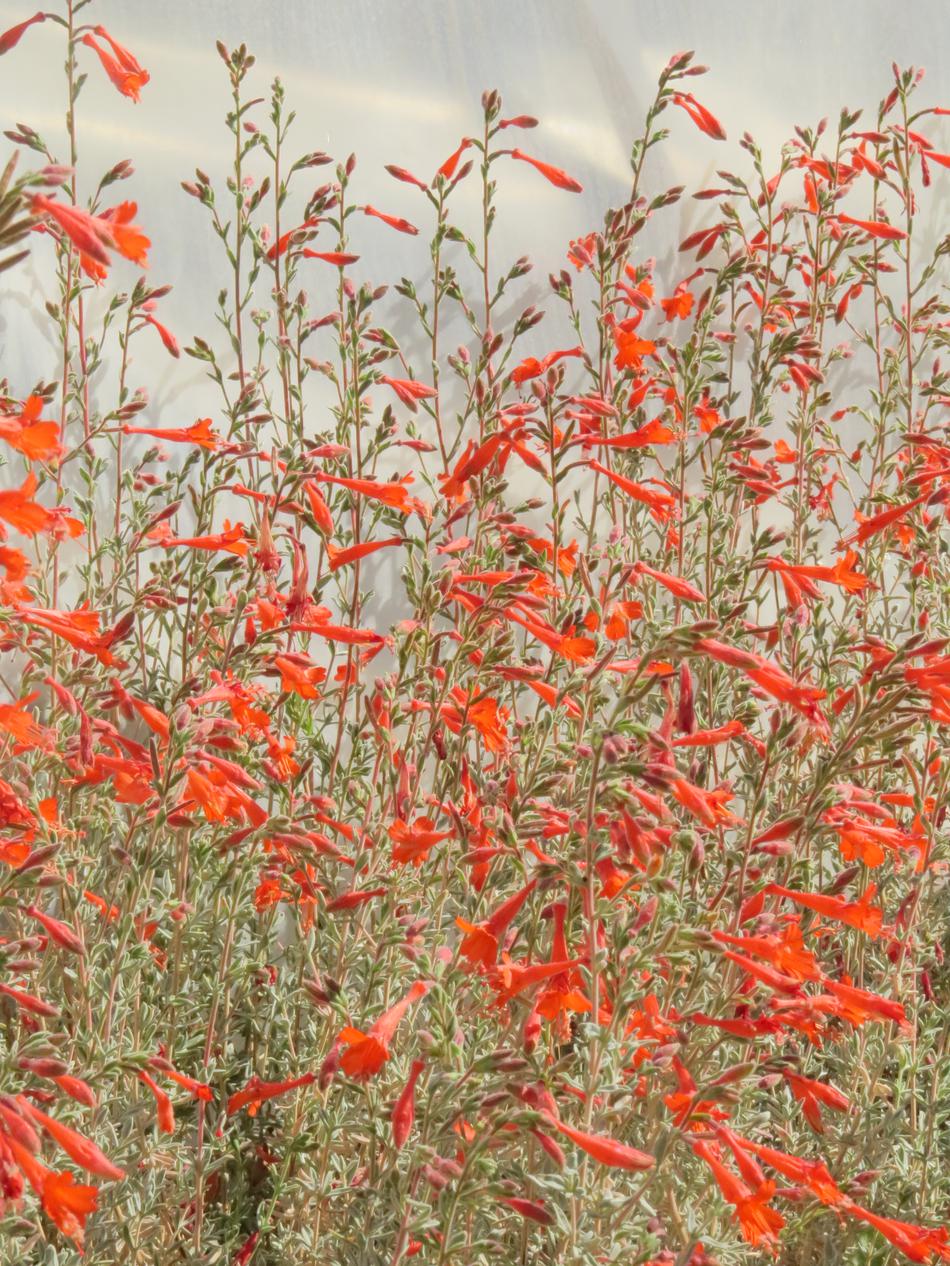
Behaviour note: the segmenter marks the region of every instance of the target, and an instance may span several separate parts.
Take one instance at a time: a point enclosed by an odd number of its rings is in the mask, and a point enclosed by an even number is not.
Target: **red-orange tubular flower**
[[[208,450],[215,450],[222,443],[220,435],[213,431],[210,417],[197,420],[192,426],[185,428],[161,428],[139,427],[126,424],[121,428],[125,434],[142,434],[168,442],[189,443]]]
[[[231,526],[226,519],[221,533],[185,538],[161,535],[159,539],[162,546],[167,549],[182,547],[207,551],[221,550],[241,557],[246,556],[251,544],[246,536],[243,523]]]
[[[818,980],[821,974],[814,955],[804,948],[801,930],[793,924],[783,930],[782,935],[764,936],[741,936],[715,931],[712,935],[719,942],[737,947],[764,959],[782,972],[802,980]]]
[[[794,902],[828,918],[844,923],[861,931],[873,938],[880,936],[883,916],[881,908],[871,904],[877,892],[877,886],[871,883],[857,902],[820,894],[798,892],[776,884],[769,884],[766,891]]]
[[[690,602],[706,602],[705,595],[689,582],[682,578],[656,569],[642,562],[635,564],[636,574],[649,576],[660,584],[677,597]]]
[[[715,140],[726,140],[726,133],[720,122],[713,116],[709,110],[698,102],[692,94],[686,93],[675,93],[672,98],[674,104],[684,109],[699,129]]]
[[[44,403],[43,397],[32,395],[24,402],[19,415],[0,415],[0,438],[31,461],[48,461],[60,455],[62,451],[59,441],[60,428],[58,423],[40,418]]]
[[[436,173],[436,180],[439,176],[449,181],[454,175],[459,161],[463,152],[472,145],[472,140],[464,137],[455,151],[441,164]],[[404,172],[400,169],[390,169],[392,175],[398,172],[397,179],[408,180],[423,189],[427,188],[422,183],[411,177],[409,173]]]
[[[418,401],[435,397],[439,394],[435,389],[417,381],[392,378],[381,374],[380,381],[391,388],[403,404],[407,405],[413,413],[417,411]]]
[[[946,1228],[928,1228],[874,1214],[849,1199],[843,1207],[845,1212],[875,1228],[886,1239],[914,1263],[929,1263],[935,1260],[950,1261],[950,1234]]]
[[[41,911],[34,905],[24,906],[24,913],[41,924],[53,942],[62,948],[81,957],[84,953],[84,948],[81,940],[70,926],[62,921]]]
[[[43,1112],[20,1094],[15,1101],[25,1115],[42,1126],[53,1139],[77,1165],[104,1179],[119,1180],[125,1178],[125,1171],[112,1163],[95,1143]]]
[[[31,471],[18,488],[0,490],[0,518],[25,536],[34,536],[41,532],[51,531],[54,521],[52,513],[38,502],[34,502],[32,498],[38,487],[37,477]],[[6,535],[0,526],[0,540]]]
[[[124,202],[95,216],[77,207],[62,203],[41,194],[35,194],[31,201],[31,210],[34,216],[47,216],[55,222],[79,252],[84,269],[97,280],[103,277],[110,263],[108,249],[113,249],[127,259],[143,267],[147,266],[147,250],[151,243],[138,226],[132,223],[138,207],[135,202]]]
[[[94,1108],[98,1106],[98,1101],[92,1088],[83,1080],[68,1074],[64,1074],[51,1078],[65,1094],[84,1106]]]
[[[111,55],[96,41],[92,34],[84,35],[81,42],[95,51],[110,80],[119,92],[135,102],[139,101],[141,89],[150,81],[149,73],[141,66],[130,52],[114,40],[102,25],[95,27],[95,33],[109,44],[112,51]]]
[[[519,1197],[502,1197],[501,1203],[505,1204],[524,1218],[544,1226],[554,1225],[555,1219],[542,1203]]]
[[[414,1060],[411,1066],[409,1077],[393,1108],[391,1118],[394,1147],[399,1151],[405,1144],[411,1131],[414,1120],[415,1106],[415,1089],[416,1083],[425,1066],[424,1060]]]
[[[347,1048],[340,1057],[340,1067],[345,1074],[359,1080],[367,1079],[377,1073],[390,1058],[389,1046],[401,1021],[410,1007],[423,998],[432,986],[429,981],[416,981],[404,997],[380,1016],[366,1033],[347,1025],[341,1032],[338,1038]]]
[[[588,463],[591,469],[604,475],[614,484],[633,499],[647,505],[656,521],[663,523],[670,519],[676,508],[676,499],[672,494],[664,490],[657,490],[632,480],[613,471],[598,461],[592,459]],[[699,595],[700,601],[703,595]]]
[[[854,986],[848,983],[831,980],[826,978],[824,984],[829,994],[833,996],[838,1004],[839,1013],[852,1024],[859,1026],[869,1019],[895,1023],[906,1032],[910,1031],[911,1026],[903,1006],[899,1001],[882,997],[872,992]]]
[[[634,1171],[641,1171],[651,1168],[655,1165],[655,1158],[651,1155],[629,1146],[607,1136],[581,1131],[548,1114],[549,1124],[595,1160],[604,1165]]]
[[[761,1160],[794,1183],[808,1190],[823,1203],[832,1206],[841,1205],[845,1199],[824,1163],[819,1160],[808,1160],[782,1152],[743,1138],[742,1143]]]
[[[789,1070],[785,1070],[784,1077],[795,1098],[801,1102],[804,1114],[809,1123],[817,1133],[824,1133],[824,1126],[819,1106],[824,1106],[840,1112],[847,1112],[851,1105],[846,1096],[835,1088],[818,1081],[804,1077]]]
[[[166,1092],[159,1087],[153,1078],[145,1070],[140,1070],[138,1074],[139,1079],[146,1085],[155,1098],[157,1111],[157,1120],[161,1132],[171,1134],[175,1129],[175,1122],[173,1106],[170,1098]]]
[[[368,204],[362,208],[365,215],[371,217],[376,218],[398,231],[411,235],[417,235],[419,229],[405,219],[382,212]]]
[[[565,358],[582,358],[585,354],[583,347],[577,346],[567,349],[558,349],[546,354],[543,358],[529,357],[518,364],[511,373],[512,380],[515,384],[520,385],[527,381],[531,381],[546,372],[552,365]]]
[[[537,881],[533,880],[505,900],[486,921],[474,925],[457,916],[456,923],[465,934],[459,949],[460,954],[475,966],[489,967],[497,961],[500,944],[508,928],[535,887]]]
[[[535,1005],[539,1014],[554,1024],[557,1038],[566,1043],[570,1038],[570,1026],[568,1022],[568,1013],[585,1013],[591,1010],[592,1003],[581,990],[583,981],[579,971],[575,968],[566,970],[550,978],[538,995]],[[560,901],[553,905],[554,930],[550,957],[552,961],[562,962],[568,959],[569,952],[565,934],[565,926],[567,907],[566,902]]]
[[[403,537],[394,537],[382,540],[358,543],[344,548],[337,548],[327,541],[325,545],[329,562],[329,571],[334,572],[340,568],[369,556],[383,549],[390,548],[404,544]]]
[[[55,1171],[41,1163],[32,1152],[13,1137],[7,1135],[5,1142],[13,1161],[40,1199],[45,1213],[66,1236],[74,1240],[81,1250],[88,1215],[96,1210],[98,1205],[98,1190],[95,1186],[77,1183],[72,1173]]]
[[[45,21],[46,13],[38,12],[31,17],[15,25],[0,35],[0,55],[6,54],[16,46],[28,28],[35,24]]]
[[[397,818],[389,828],[388,833],[394,845],[392,856],[394,862],[402,864],[410,862],[416,866],[420,866],[435,845],[452,835],[453,831],[436,831],[434,819],[425,816],[416,818],[411,824]]]
[[[777,1211],[769,1207],[769,1201],[775,1193],[775,1182],[763,1181],[754,1191],[724,1164],[713,1145],[702,1141],[697,1141],[692,1144],[694,1152],[703,1159],[709,1167],[724,1198],[735,1207],[743,1237],[754,1246],[764,1242],[768,1246],[774,1245],[776,1237],[784,1224],[784,1219]]]
[[[881,221],[867,221],[855,218],[843,213],[839,213],[836,218],[839,223],[861,229],[870,236],[883,239],[896,240],[904,240],[908,235],[904,230]]]
[[[558,976],[579,966],[582,960],[578,959],[553,960],[547,963],[520,963],[512,961],[505,956],[500,964],[492,969],[489,979],[490,984],[496,991],[495,1005],[502,1008],[515,997],[527,990],[532,989],[542,982]]]
[[[583,192],[583,186],[576,180],[562,170],[547,163],[529,156],[519,149],[516,148],[510,151],[510,156],[515,159],[529,163],[548,180],[557,187],[570,192]]]
[[[928,657],[922,666],[916,667],[908,665],[904,669],[905,680],[916,689],[929,697],[931,707],[930,718],[944,725],[950,725],[950,655]]]
[[[306,247],[301,250],[302,257],[320,260],[341,268],[358,262],[360,256],[350,253],[335,251],[317,251]]]
[[[230,1096],[227,1103],[227,1114],[231,1115],[247,1106],[249,1116],[255,1116],[263,1102],[282,1095],[300,1087],[312,1084],[318,1076],[314,1073],[308,1072],[296,1078],[272,1082],[266,1082],[255,1076],[251,1078],[246,1087]]]

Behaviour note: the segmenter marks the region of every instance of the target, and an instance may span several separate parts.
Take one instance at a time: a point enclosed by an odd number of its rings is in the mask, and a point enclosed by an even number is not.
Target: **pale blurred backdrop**
[[[520,288],[520,302],[546,302],[548,273],[565,267],[568,241],[601,226],[604,208],[621,204],[629,190],[629,145],[641,128],[660,70],[674,52],[692,48],[711,73],[688,84],[729,133],[727,144],[712,142],[679,109],[666,111],[671,138],[651,154],[643,189],[652,194],[677,183],[691,191],[715,182],[716,168],[751,169],[737,140],[748,129],[760,143],[771,171],[795,125],[814,125],[825,115],[833,132],[841,106],[864,109],[864,126],[874,127],[877,105],[893,84],[891,62],[927,68],[919,102],[949,106],[950,6],[947,0],[799,0],[791,4],[743,0],[478,0],[97,0],[79,17],[105,26],[152,74],[138,105],[115,92],[90,49],[79,50],[88,77],[78,108],[80,197],[88,197],[102,173],[122,158],[134,160],[135,176],[116,186],[114,199],[135,198],[141,223],[153,239],[149,278],[175,287],[157,313],[185,346],[197,334],[224,348],[214,317],[214,295],[230,279],[204,210],[179,187],[200,165],[222,192],[233,143],[223,121],[230,104],[227,77],[214,42],[246,43],[257,59],[247,94],[264,97],[278,74],[297,117],[289,147],[293,154],[322,149],[339,160],[358,154],[354,197],[420,224],[420,237],[409,238],[363,216],[351,221],[360,261],[348,273],[376,284],[428,277],[431,215],[418,191],[387,176],[383,165],[395,162],[428,180],[465,134],[479,128],[481,90],[498,88],[508,113],[537,115],[540,127],[511,141],[581,180],[585,192],[577,196],[554,189],[525,163],[498,164],[499,212],[493,257],[500,268],[527,253],[536,267]],[[5,128],[20,120],[39,131],[56,154],[65,157],[63,31],[50,22],[28,29],[20,45],[0,61],[0,117]],[[53,372],[43,290],[51,284],[52,246],[37,238],[34,260],[0,278],[0,371],[21,394]],[[149,392],[148,426],[183,426],[206,414],[219,418],[219,400],[198,362],[171,361],[157,338],[138,336],[129,384]],[[663,218],[660,282],[668,291],[693,265],[674,246],[712,215],[711,204],[686,198]],[[941,172],[928,194],[918,231],[932,237],[946,231],[947,173]],[[335,307],[336,270],[316,261],[304,280],[316,315]],[[409,306],[389,292],[381,316],[414,356]],[[475,231],[479,212],[477,176],[453,197],[453,218]],[[289,228],[305,196],[333,175],[330,167],[304,173],[283,223]],[[36,0],[0,0],[0,31],[28,16]],[[524,352],[558,347],[557,315],[537,329]],[[924,128],[939,149],[950,150],[950,119],[929,117]],[[108,284],[129,288],[137,276],[134,265],[118,260]],[[457,314],[443,346],[472,337]],[[647,232],[636,244],[643,256],[660,247]],[[325,330],[311,355],[329,355],[331,333]],[[247,117],[266,121],[266,103]]]
[[[727,145],[710,143],[679,110],[666,112],[672,138],[659,150],[646,184],[652,191],[676,183],[699,188],[721,164],[742,162],[735,142],[746,129],[775,156],[794,125],[836,120],[841,105],[865,107],[867,127],[891,83],[890,61],[927,67],[919,99],[949,105],[950,7],[946,0],[834,0],[761,3],[744,0],[477,0],[97,0],[80,18],[102,24],[133,51],[152,76],[137,105],[115,93],[90,50],[81,50],[90,72],[79,106],[81,193],[113,162],[132,157],[136,175],[116,188],[140,203],[140,220],[153,237],[150,279],[175,286],[161,312],[183,343],[196,333],[213,334],[210,310],[197,321],[195,293],[212,294],[224,278],[203,211],[179,188],[197,164],[220,179],[226,147],[227,80],[214,43],[246,43],[258,59],[252,83],[262,96],[278,74],[297,113],[296,146],[359,157],[357,196],[393,213],[418,219],[423,211],[418,193],[385,175],[384,163],[398,163],[428,178],[465,132],[478,127],[480,91],[495,86],[512,113],[531,112],[542,124],[523,141],[528,151],[567,169],[585,185],[583,196],[559,195],[524,164],[505,164],[498,231],[502,257],[531,253],[539,283],[562,265],[568,240],[599,226],[604,207],[621,202],[628,184],[628,155],[662,66],[673,52],[690,47],[711,72],[690,85],[730,134]],[[63,33],[48,22],[28,31],[19,47],[0,61],[0,121],[29,123],[63,154]],[[353,273],[380,283],[425,270],[425,245],[367,222],[359,224],[361,261]],[[15,359],[27,372],[36,354],[34,323],[16,321],[3,303],[0,345],[6,373]],[[0,30],[28,16],[37,0],[1,1]],[[684,233],[707,216],[710,205],[683,200],[681,211]],[[199,367],[181,365],[175,381],[201,382]],[[142,382],[158,385],[142,364],[144,339],[137,350]],[[156,368],[170,368],[161,346],[154,346]],[[333,169],[314,171],[311,189]],[[943,180],[931,195],[945,205]],[[124,266],[122,285],[132,281],[132,265]],[[528,220],[519,201],[536,211]],[[315,284],[332,282],[329,269]]]

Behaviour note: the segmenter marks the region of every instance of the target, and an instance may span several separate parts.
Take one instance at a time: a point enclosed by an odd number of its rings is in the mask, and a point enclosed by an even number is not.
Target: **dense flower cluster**
[[[727,141],[716,115],[685,87],[705,70],[682,52],[662,70],[621,205],[567,245],[546,312],[517,302],[526,257],[497,273],[492,231],[512,162],[545,199],[582,191],[575,177],[510,142],[538,124],[485,93],[482,120],[427,180],[393,165],[393,211],[359,202],[354,158],[288,157],[292,119],[279,80],[266,98],[252,96],[253,56],[219,45],[234,102],[227,119],[234,167],[222,191],[198,170],[181,209],[219,245],[228,286],[187,343],[156,315],[166,289],[134,276],[148,264],[147,209],[107,195],[133,168],[118,162],[86,200],[78,162],[83,76],[101,72],[133,104],[150,81],[133,54],[67,0],[0,35],[0,55],[58,33],[66,43],[69,105],[63,154],[23,123],[5,135],[40,166],[0,186],[0,262],[13,286],[25,254],[50,278],[46,310],[60,360],[38,384],[7,363],[0,386],[0,682],[0,1259],[62,1262],[401,1263],[689,1264],[950,1261],[950,1043],[948,841],[950,385],[939,356],[947,338],[946,240],[927,255],[914,232],[945,179],[939,107],[916,107],[922,72],[899,70],[872,124],[844,109],[836,131],[800,129],[778,157],[742,137],[744,171],[696,193],[702,218],[665,276],[641,242],[662,242],[682,189],[647,194],[648,152],[678,125]],[[155,338],[208,370],[212,417],[159,416],[132,378],[134,340]],[[404,347],[384,325],[386,287],[360,274],[359,237],[387,231],[428,240],[427,279],[395,286],[417,325]],[[334,175],[304,196],[301,182],[325,165]]]

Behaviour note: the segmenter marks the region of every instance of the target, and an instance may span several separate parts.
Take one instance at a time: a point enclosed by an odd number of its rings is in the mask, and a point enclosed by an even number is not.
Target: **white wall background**
[[[137,105],[115,93],[90,49],[80,50],[89,73],[78,111],[81,197],[119,159],[134,158],[136,174],[115,189],[140,203],[140,220],[152,238],[150,280],[175,286],[158,314],[185,344],[194,334],[217,338],[210,302],[227,275],[203,210],[179,188],[199,164],[220,183],[228,154],[228,84],[214,44],[246,42],[259,59],[250,84],[263,97],[279,73],[297,115],[292,150],[324,149],[337,158],[358,153],[357,197],[420,223],[421,237],[411,240],[360,216],[356,278],[387,282],[427,273],[426,222],[418,193],[385,175],[384,163],[398,163],[428,178],[465,133],[478,127],[481,89],[498,87],[510,113],[535,113],[542,126],[524,138],[524,149],[570,171],[585,184],[582,197],[555,191],[525,164],[506,164],[502,176],[498,260],[529,253],[536,267],[527,301],[545,293],[547,274],[564,266],[568,240],[599,226],[604,208],[621,202],[629,186],[628,143],[638,134],[661,67],[675,51],[692,47],[711,72],[690,85],[727,128],[728,144],[713,144],[678,109],[666,112],[673,137],[651,156],[647,187],[653,192],[675,183],[701,188],[723,164],[746,170],[737,138],[748,129],[774,159],[795,124],[835,123],[841,105],[864,106],[867,127],[892,83],[890,61],[927,67],[920,102],[950,105],[950,10],[945,0],[798,0],[790,4],[745,0],[305,0],[98,0],[80,16],[102,24],[133,51],[152,76]],[[28,30],[20,46],[0,61],[0,120],[28,122],[65,156],[63,33],[48,22]],[[24,394],[35,377],[51,371],[42,354],[45,319],[35,286],[49,271],[49,257],[0,279],[0,371]],[[152,425],[179,425],[214,407],[200,366],[185,361],[173,367],[159,344],[142,338],[130,383],[149,388]],[[314,262],[312,306],[316,312],[331,308],[335,271]],[[709,204],[684,199],[678,211],[683,235],[710,217]],[[0,0],[0,30],[28,15],[35,0]],[[935,230],[945,218],[947,181],[939,178],[929,195]],[[950,149],[950,119],[927,120],[927,132]],[[304,194],[333,175],[328,167],[305,175],[299,187]],[[117,285],[132,285],[136,269],[120,260],[112,274]]]

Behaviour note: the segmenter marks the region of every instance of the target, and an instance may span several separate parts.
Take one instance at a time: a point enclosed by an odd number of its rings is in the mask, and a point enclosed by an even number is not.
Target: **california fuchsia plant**
[[[39,382],[7,359],[0,369],[2,703],[0,707],[0,1261],[103,1266],[380,1266],[859,1264],[950,1261],[949,757],[947,239],[936,237],[950,180],[947,127],[916,71],[897,68],[881,106],[796,131],[780,154],[728,142],[690,52],[670,59],[632,151],[629,195],[552,261],[546,306],[525,302],[532,261],[502,257],[493,232],[513,163],[537,183],[532,215],[580,190],[522,107],[487,91],[467,137],[449,136],[427,173],[389,166],[402,215],[362,200],[358,162],[312,151],[280,83],[260,84],[248,49],[219,47],[230,105],[221,139],[227,179],[197,171],[183,182],[180,221],[216,260],[220,293],[188,295],[193,328],[167,329],[162,278],[146,274],[150,237],[172,232],[136,205],[130,160],[100,175],[83,167],[83,81],[104,73],[133,110],[150,74],[77,0],[0,35],[0,55],[65,60],[65,127],[54,136],[12,122],[0,200],[3,287],[35,304],[48,362]],[[655,189],[652,158],[669,130],[695,128],[723,159],[712,189]],[[208,374],[207,417],[152,406],[136,353],[161,339],[172,377],[191,361]],[[414,275],[367,277],[360,250],[395,233],[413,238]]]

